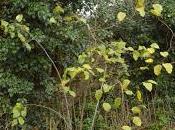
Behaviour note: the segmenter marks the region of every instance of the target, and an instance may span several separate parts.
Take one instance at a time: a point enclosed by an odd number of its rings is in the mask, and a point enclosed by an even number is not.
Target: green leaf
[[[1,20],[1,26],[6,27],[10,24],[9,23],[3,20]]]
[[[151,11],[152,14],[156,16],[161,16],[161,12],[163,11],[162,5],[158,4],[153,4],[153,9]]]
[[[134,114],[140,114],[141,113],[141,109],[138,107],[134,107],[131,109]]]
[[[23,18],[23,16],[24,15],[20,14],[16,16],[16,20],[19,22],[21,22]]]
[[[32,48],[31,48],[30,44],[25,42],[24,45],[28,51],[31,51]]]
[[[146,82],[141,82],[143,83],[143,87],[144,85],[146,89],[151,92],[152,90],[152,83]]]
[[[125,50],[129,51],[133,51],[135,50],[131,47],[127,47],[129,48],[125,48]]]
[[[76,93],[73,91],[70,90],[68,91],[69,93],[72,97],[76,97]]]
[[[162,69],[162,65],[158,65],[154,66],[154,74],[158,76],[159,75],[160,75]]]
[[[107,112],[109,112],[111,109],[111,105],[108,103],[103,103],[103,109]]]
[[[126,79],[124,81],[123,79],[122,85],[122,89],[125,90],[126,90],[130,83],[130,80]]]
[[[52,25],[53,22],[53,24],[57,23],[57,22],[54,17],[51,17],[49,21]]]
[[[155,53],[153,52],[155,51],[150,48],[149,48],[145,50],[141,50],[140,55],[140,57],[147,58],[151,56],[151,54]]]
[[[160,52],[160,55],[166,58],[169,54],[168,52]]]
[[[18,120],[19,124],[21,125],[25,124],[23,123],[25,122],[23,117],[19,117]]]
[[[79,20],[80,21],[84,23],[85,25],[87,23],[87,19],[82,17],[80,17]]]
[[[133,92],[130,90],[126,90],[125,92],[126,94],[131,96],[132,94],[133,96]]]
[[[96,90],[95,95],[95,97],[97,101],[101,99],[103,92],[100,88],[99,90]]]
[[[119,12],[117,15],[117,18],[119,22],[123,21],[125,19],[126,15],[127,14],[123,12]]]
[[[105,82],[107,80],[104,78],[99,78],[100,83],[101,82]]]
[[[140,67],[140,70],[148,70],[150,69],[146,66],[144,67]]]
[[[83,64],[85,62],[87,55],[85,53],[81,53],[83,54],[79,55],[78,59],[78,63],[81,64]]]
[[[129,126],[122,126],[122,130],[131,130],[131,127]]]
[[[53,10],[53,12],[58,14],[63,13],[64,13],[64,9],[59,5],[57,5]]]
[[[150,46],[153,48],[158,49],[160,49],[159,45],[156,43],[152,43]]]
[[[133,51],[133,57],[136,62],[140,56],[140,53],[137,51]]]
[[[153,80],[147,80],[147,82],[157,85],[157,82]]]
[[[13,108],[19,111],[23,108],[23,107],[22,103],[16,103],[15,107]]]
[[[26,42],[26,38],[20,33],[18,31],[18,37],[21,41],[21,42],[25,43]]]
[[[88,64],[84,64],[83,67],[88,70],[91,70],[92,69],[90,65]]]
[[[67,72],[69,76],[70,74],[72,80],[76,75],[82,71],[82,68],[78,67],[79,68],[72,67],[71,68],[67,68],[66,70],[66,74]]]
[[[127,43],[121,40],[120,41],[114,42],[111,43],[114,45],[116,53],[120,53],[119,54],[123,53],[123,49],[125,49],[126,44]]]
[[[138,50],[146,50],[146,47],[144,46],[140,46],[139,44]]]
[[[106,93],[110,91],[113,87],[113,86],[106,84],[104,84],[103,87],[103,91]]]
[[[17,119],[13,119],[12,124],[12,126],[16,126],[18,124],[18,120]]]
[[[13,118],[17,118],[21,115],[20,114],[19,110],[18,110],[14,108],[13,108],[12,112],[13,114]]]
[[[114,102],[114,106],[117,108],[119,108],[121,105],[122,99],[120,98],[115,98]]]
[[[132,120],[135,125],[137,126],[141,126],[142,123],[140,117],[135,116],[134,118],[133,116],[133,120]]]
[[[96,68],[96,69],[99,73],[103,73],[104,71],[104,69],[100,68]]]
[[[68,87],[63,87],[64,92],[67,93],[69,92],[70,88]]]
[[[165,63],[163,64],[162,64],[166,71],[170,74],[172,73],[173,67],[171,63]]]
[[[27,113],[27,109],[26,106],[22,112],[21,110],[21,115],[22,117],[26,117]]]

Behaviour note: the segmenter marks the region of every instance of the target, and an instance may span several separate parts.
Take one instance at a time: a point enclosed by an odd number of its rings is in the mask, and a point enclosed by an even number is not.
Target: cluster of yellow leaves
[[[144,17],[145,15],[145,0],[136,0],[136,5],[135,9],[139,12],[140,16]],[[159,4],[153,4],[152,7],[153,5],[153,9],[151,9],[151,13],[156,16],[161,16],[161,13],[163,10],[162,6]]]
[[[170,63],[164,63],[162,64],[163,65],[159,64],[155,66],[154,67],[154,74],[157,76],[161,74],[161,71],[163,67],[164,67],[167,73],[170,74],[172,73],[173,69],[173,65]]]

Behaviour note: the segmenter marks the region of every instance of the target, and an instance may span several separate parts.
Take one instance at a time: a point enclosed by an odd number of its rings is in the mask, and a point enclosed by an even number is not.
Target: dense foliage
[[[100,129],[109,130],[122,129],[126,130],[135,129],[148,129],[159,130],[165,128],[169,129],[174,128],[175,121],[173,117],[175,106],[173,106],[175,97],[174,84],[175,86],[173,69],[175,54],[174,52],[175,20],[174,0],[155,0],[151,2],[143,0],[75,0],[0,0],[0,18],[1,22],[0,29],[0,129],[24,129],[43,130],[47,129],[56,130],[87,130]]]

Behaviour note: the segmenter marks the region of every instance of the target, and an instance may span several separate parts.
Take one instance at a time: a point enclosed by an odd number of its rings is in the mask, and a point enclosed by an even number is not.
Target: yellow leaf
[[[23,18],[23,16],[24,15],[20,14],[16,16],[16,20],[19,22],[21,22]]]
[[[171,63],[166,63],[162,64],[163,66],[169,74],[171,74],[173,69],[173,67]]]
[[[65,16],[64,19],[66,22],[70,22],[74,19],[70,16]]]
[[[123,79],[122,86],[123,90],[126,90],[130,83],[130,80],[126,79],[124,81]]]
[[[125,93],[130,96],[134,94],[133,93],[131,90],[126,90]]]
[[[122,130],[131,130],[131,127],[129,126],[122,126]]]
[[[104,71],[104,69],[100,68],[96,68],[96,69],[99,73],[103,73]]]
[[[63,89],[65,93],[69,92],[70,88],[68,87],[63,87]]]
[[[137,90],[136,95],[138,100],[141,101],[142,101],[142,95],[140,90]]]
[[[144,46],[140,46],[139,45],[138,50],[146,50],[146,47]]]
[[[88,80],[90,77],[89,72],[87,71],[83,71],[85,78],[83,79]]]
[[[147,51],[151,54],[153,54],[155,51],[155,49],[153,48],[147,48]]]
[[[134,107],[131,109],[134,114],[140,114],[141,113],[141,109],[138,107]]]
[[[146,66],[144,67],[140,67],[140,70],[148,70],[150,69]]]
[[[57,5],[53,10],[53,12],[58,14],[63,13],[64,13],[64,9],[59,5]]]
[[[158,76],[159,75],[160,75],[162,69],[162,65],[158,65],[154,66],[154,74]]]
[[[147,80],[147,82],[157,85],[157,82],[153,80]]]
[[[143,82],[143,87],[144,85],[146,89],[151,92],[152,90],[152,83],[147,82]]]
[[[117,109],[118,108],[121,106],[122,100],[121,98],[116,98],[114,101],[114,105]]]
[[[133,116],[133,120],[132,120],[135,125],[137,126],[141,126],[142,123],[140,117],[135,116],[134,118]]]
[[[163,11],[162,5],[158,4],[153,4],[153,9],[151,11],[153,15],[157,16],[161,16],[161,12]]]
[[[101,99],[103,93],[101,89],[97,90],[96,89],[95,97],[97,101]]]
[[[123,12],[119,12],[117,15],[117,18],[119,22],[123,21],[125,19],[126,15],[127,14]]]
[[[53,24],[57,23],[57,22],[54,17],[51,17],[49,21],[52,25]]]
[[[139,12],[140,16],[144,17],[145,15],[145,7],[144,0],[137,0],[136,3],[136,10]]]
[[[113,86],[106,84],[105,85],[104,83],[103,88],[104,93],[106,93],[110,91],[113,87]]]
[[[131,47],[125,48],[127,51],[133,51],[135,50]]]
[[[133,57],[136,62],[140,56],[140,53],[137,51],[133,51]]]
[[[103,109],[107,112],[109,112],[111,109],[111,105],[108,103],[103,103]]]
[[[158,49],[160,49],[158,44],[156,43],[152,43],[150,46],[153,48]]]
[[[160,55],[166,58],[169,54],[168,52],[160,52]]]
[[[153,59],[149,58],[150,59],[146,59],[145,62],[148,63],[153,63]]]
[[[21,42],[25,43],[26,42],[26,38],[20,33],[18,33],[18,37],[21,41]]]
[[[92,69],[90,65],[88,64],[84,64],[83,67],[88,70],[91,70]]]
[[[145,12],[144,7],[139,7],[141,8],[137,8],[135,9],[139,12],[140,16],[144,17],[145,16]]]

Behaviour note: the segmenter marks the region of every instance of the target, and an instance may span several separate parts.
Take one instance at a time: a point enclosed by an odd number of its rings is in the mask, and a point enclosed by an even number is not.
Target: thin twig
[[[41,43],[36,40],[38,39],[31,38],[36,41],[36,42],[42,49],[45,53],[46,55],[49,59],[53,65],[54,69],[55,69],[58,76],[60,80],[62,88],[63,86],[64,88],[64,84],[63,84],[61,76],[56,65],[46,50]],[[68,114],[69,126],[70,130],[72,130],[72,125],[71,121],[70,114],[69,110],[67,97],[65,92],[63,91],[66,104],[67,114]]]
[[[168,26],[163,20],[159,19],[158,19],[160,22],[168,28],[172,35],[170,41],[169,45],[170,43],[168,51],[169,50],[172,48],[172,43],[173,39],[175,36],[174,32],[171,28],[171,27]]]
[[[53,109],[52,108],[41,105],[35,104],[26,104],[26,106],[33,106],[43,108],[48,110],[51,111],[57,115],[61,118],[63,119],[67,126],[69,126],[67,121],[66,120],[60,113]]]

